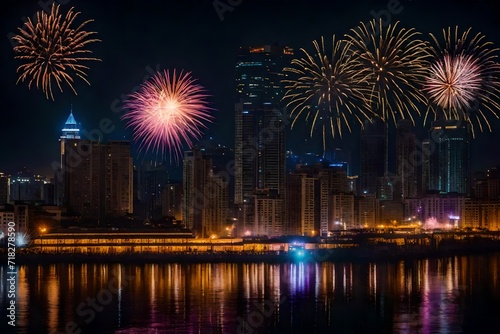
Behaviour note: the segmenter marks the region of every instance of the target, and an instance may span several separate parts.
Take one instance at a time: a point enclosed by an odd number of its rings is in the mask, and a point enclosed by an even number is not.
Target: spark
[[[368,25],[361,22],[359,26],[351,30],[351,34],[345,36],[353,45],[352,57],[360,59],[355,69],[361,76],[363,82],[367,82],[371,92],[365,100],[369,107],[385,121],[392,119],[395,125],[399,119],[409,118],[414,123],[413,113],[421,115],[417,105],[425,100],[420,88],[425,76],[426,62],[427,53],[425,52],[426,44],[417,36],[421,35],[414,29],[399,28],[398,23],[388,25],[385,29],[381,19],[377,22],[374,18]]]
[[[324,38],[319,41],[312,41],[316,52],[312,54],[302,48],[303,58],[293,59],[290,67],[283,69],[295,78],[283,80],[287,90],[283,99],[288,101],[286,107],[292,107],[291,115],[294,119],[292,123],[292,128],[303,113],[306,115],[306,121],[312,119],[310,130],[311,138],[318,124],[323,136],[323,144],[325,149],[327,133],[334,137],[338,134],[341,138],[343,129],[351,130],[353,121],[362,125],[364,120],[369,118],[370,113],[363,103],[363,88],[359,84],[362,80],[353,68],[355,61],[349,54],[350,43],[342,40],[336,40],[333,35],[331,56],[329,57],[326,52]]]
[[[460,34],[457,25],[454,30],[450,27],[443,29],[443,37],[444,43],[440,43],[435,36],[431,34],[433,45],[427,49],[431,59],[423,91],[427,94],[428,102],[428,107],[425,119],[432,113],[435,119],[442,118],[450,120],[459,120],[466,121],[471,124],[472,134],[475,138],[475,130],[477,126],[482,133],[485,125],[491,133],[492,129],[488,118],[492,116],[498,118],[500,90],[500,64],[496,61],[498,48],[493,48],[493,43],[485,41],[485,35],[478,33],[469,39],[471,28]]]
[[[192,78],[190,72],[186,73],[182,71],[177,75],[175,69],[171,75],[169,71],[158,72],[149,80],[143,83],[138,91],[130,95],[124,106],[130,111],[121,118],[126,121],[128,127],[133,127],[133,139],[139,142],[139,150],[153,151],[157,154],[163,154],[169,149],[171,159],[181,157],[183,144],[193,147],[193,140],[199,139],[206,122],[212,122],[213,116],[209,113],[212,109],[208,105],[204,88],[196,83],[196,80]]]
[[[92,52],[86,48],[89,43],[101,41],[91,37],[97,33],[84,31],[83,27],[94,20],[87,20],[75,28],[74,22],[80,13],[74,12],[72,7],[64,17],[59,12],[59,5],[52,4],[50,13],[38,10],[34,23],[29,17],[22,28],[18,28],[19,34],[12,38],[18,43],[14,48],[15,58],[25,62],[17,68],[17,72],[20,73],[17,83],[27,81],[29,89],[33,83],[45,93],[47,99],[54,99],[52,85],[54,81],[60,91],[63,91],[62,85],[63,81],[77,94],[73,85],[75,76],[80,78],[90,85],[86,71],[90,68],[79,62],[94,60],[98,62],[99,58],[85,56]]]

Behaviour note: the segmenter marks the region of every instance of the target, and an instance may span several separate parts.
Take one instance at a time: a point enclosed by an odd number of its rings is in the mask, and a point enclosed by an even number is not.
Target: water
[[[1,321],[0,333],[246,333],[428,333],[495,332],[500,326],[500,253],[479,256],[463,256],[389,263],[327,263],[249,264],[222,263],[216,264],[72,264],[30,265],[18,267],[16,310],[17,324],[15,332],[8,326],[4,313],[7,307],[6,268],[0,268],[1,288],[0,293]]]

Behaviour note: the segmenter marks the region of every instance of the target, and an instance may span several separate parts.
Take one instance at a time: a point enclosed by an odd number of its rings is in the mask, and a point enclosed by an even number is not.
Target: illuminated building
[[[375,195],[365,195],[356,197],[354,202],[355,206],[354,212],[356,221],[355,225],[364,228],[375,228],[377,221],[377,200]]]
[[[10,205],[0,205],[0,231],[7,235],[8,233],[9,222],[14,222],[16,226],[14,226],[16,234],[21,233],[27,233],[29,226],[29,211],[27,205]]]
[[[213,174],[213,169],[209,174],[208,184],[205,187],[206,200],[205,200],[203,208],[203,217],[202,221],[203,231],[203,235],[207,237],[214,236],[222,236],[225,232],[226,222],[228,214],[228,182],[224,178],[217,174]]]
[[[21,170],[23,171],[18,172],[16,176],[12,176],[10,179],[10,201],[29,201],[34,200],[34,178],[32,173],[25,169]]]
[[[453,121],[455,120],[446,121],[442,120],[433,122],[430,133],[430,157],[429,168],[430,172],[429,177],[429,190],[438,192],[444,194],[450,193],[469,194],[469,172],[470,156],[469,147],[470,127],[468,123],[463,121]]]
[[[414,216],[423,223],[430,219],[436,219],[437,222],[443,226],[456,223],[461,224],[463,221],[462,214],[465,202],[465,198],[463,195],[455,194],[430,194],[421,198],[405,199],[405,210],[404,214],[405,218]]]
[[[264,45],[264,46],[241,48],[238,57],[236,67],[236,87],[237,101],[235,108],[235,192],[234,203],[243,209],[241,231],[246,224],[253,222],[253,196],[256,189],[277,189],[279,196],[284,196],[286,167],[285,130],[288,120],[281,102],[284,91],[281,81],[283,77],[283,69],[286,65],[287,61],[293,54],[292,49],[275,45]]]
[[[331,211],[332,207],[331,195],[334,195],[346,193],[348,189],[348,182],[345,168],[334,165],[330,165],[327,161],[310,166],[302,165],[298,165],[295,171],[288,175],[286,198],[286,229],[288,234],[292,234],[309,235],[314,234],[325,236],[332,227]]]
[[[207,184],[212,164],[208,156],[204,155],[198,148],[194,148],[190,151],[184,152],[183,169],[183,192],[182,217],[185,227],[195,232],[197,236],[201,237],[203,232],[203,208],[205,204],[205,185]]]
[[[464,203],[462,225],[459,227],[478,228],[487,229],[493,231],[500,231],[500,199],[479,199],[467,198]]]
[[[354,225],[356,221],[354,217],[354,194],[349,194],[339,193],[331,195],[331,203],[329,219],[329,231],[333,230],[355,228],[359,228],[359,226]]]
[[[255,211],[255,220],[252,229],[254,235],[266,235],[270,237],[283,235],[283,199],[278,195],[276,191],[272,191],[267,189],[261,189],[254,195]]]
[[[80,127],[75,118],[71,110],[62,130],[61,131],[61,135],[59,139],[60,145],[60,165],[52,167],[56,169],[55,172],[54,184],[55,190],[55,197],[56,204],[61,205],[65,203],[64,175],[69,166],[65,166],[66,156],[66,144],[67,140],[77,140],[81,139],[80,134]]]
[[[227,217],[228,195],[228,183],[220,175],[214,174],[211,157],[205,154],[198,148],[194,148],[190,151],[186,151],[184,155],[183,168],[183,191],[182,218],[186,228],[193,230],[197,237],[207,237],[213,235],[222,235],[224,231]]]

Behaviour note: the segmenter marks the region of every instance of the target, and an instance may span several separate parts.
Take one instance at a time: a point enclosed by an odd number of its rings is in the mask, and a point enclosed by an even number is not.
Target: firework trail
[[[212,122],[213,116],[209,113],[212,109],[208,105],[204,88],[196,83],[196,80],[191,77],[190,72],[186,73],[181,72],[177,75],[175,69],[171,75],[169,71],[158,72],[148,81],[142,84],[138,91],[130,95],[124,106],[130,111],[121,118],[126,121],[128,127],[133,127],[133,138],[140,143],[139,150],[153,151],[157,154],[170,150],[170,159],[182,157],[182,151],[183,143],[192,148],[192,141],[198,139],[202,134],[202,129],[206,127],[205,122]]]
[[[479,33],[469,39],[471,27],[460,35],[458,25],[453,32],[451,27],[443,30],[444,44],[440,44],[437,38],[430,33],[434,45],[427,49],[431,59],[429,68],[423,89],[427,96],[429,105],[425,119],[431,111],[435,119],[440,118],[455,120],[462,120],[470,122],[473,136],[475,136],[475,124],[482,132],[485,124],[491,132],[491,126],[488,120],[488,114],[498,118],[497,112],[500,108],[499,100],[500,92],[500,66],[497,62],[495,52],[499,50],[493,47],[493,43],[485,41],[485,36]]]
[[[59,12],[59,5],[52,4],[50,15],[43,11],[37,12],[35,23],[29,18],[22,28],[18,28],[19,34],[12,38],[19,43],[14,47],[15,57],[25,62],[16,69],[21,74],[16,82],[28,80],[29,89],[33,83],[45,93],[47,100],[50,96],[54,101],[52,86],[53,80],[61,92],[63,91],[61,84],[64,82],[77,94],[73,86],[74,76],[79,77],[90,85],[86,78],[89,67],[81,64],[82,61],[99,60],[85,55],[92,52],[86,48],[87,44],[100,41],[91,37],[97,33],[84,31],[84,26],[94,20],[87,20],[75,28],[74,21],[80,13],[74,13],[72,7],[64,17]]]
[[[311,121],[310,136],[312,136],[318,122],[322,132],[324,148],[326,144],[327,131],[334,137],[337,133],[341,138],[343,127],[350,131],[352,120],[362,125],[364,120],[369,118],[370,111],[365,107],[364,100],[363,87],[357,83],[363,80],[354,69],[355,60],[349,56],[349,43],[341,40],[336,41],[333,35],[331,58],[327,55],[323,36],[320,42],[314,40],[315,53],[311,55],[305,49],[301,49],[304,55],[302,58],[292,60],[291,64],[293,67],[285,68],[284,72],[289,72],[293,79],[283,80],[287,90],[282,100],[289,100],[286,107],[293,107],[290,114],[293,118],[292,127],[302,114],[306,114],[306,121]]]
[[[425,77],[426,59],[429,55],[425,52],[426,44],[418,38],[419,34],[415,29],[398,28],[399,21],[385,28],[381,19],[377,22],[374,18],[367,26],[362,21],[358,27],[351,29],[351,34],[345,36],[352,44],[352,57],[359,58],[355,70],[359,72],[363,82],[367,82],[370,92],[366,99],[367,103],[372,111],[385,121],[392,119],[396,125],[399,119],[410,118],[414,124],[413,113],[420,114],[417,104],[421,102],[426,102],[420,88]]]

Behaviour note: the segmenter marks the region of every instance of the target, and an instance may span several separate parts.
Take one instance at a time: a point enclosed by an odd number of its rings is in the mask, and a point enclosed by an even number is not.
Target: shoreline
[[[148,263],[178,263],[182,264],[205,263],[269,263],[273,264],[286,263],[313,263],[330,262],[334,263],[343,262],[388,262],[427,259],[455,256],[483,255],[500,252],[500,247],[480,247],[476,248],[450,249],[443,249],[439,251],[427,251],[406,253],[393,249],[364,249],[360,248],[324,250],[307,252],[300,256],[293,253],[270,254],[266,253],[183,253],[173,254],[165,253],[161,254],[147,253],[113,254],[100,254],[36,253],[18,253],[14,262],[18,265],[71,263],[129,263],[133,264]],[[7,264],[7,254],[1,254],[0,258]]]

